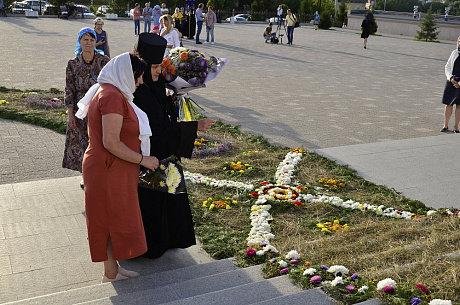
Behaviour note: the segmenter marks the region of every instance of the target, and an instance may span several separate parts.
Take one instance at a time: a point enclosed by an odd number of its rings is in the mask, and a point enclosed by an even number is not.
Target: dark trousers
[[[293,40],[293,38],[294,26],[287,26],[287,30],[288,44],[292,44]]]
[[[202,29],[203,21],[198,21],[196,22],[197,26],[196,38],[196,42],[199,42],[199,37]]]

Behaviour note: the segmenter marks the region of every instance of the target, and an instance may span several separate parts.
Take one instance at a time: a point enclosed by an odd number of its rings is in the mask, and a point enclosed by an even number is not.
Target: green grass
[[[304,192],[315,194],[324,193],[358,202],[384,206],[414,213],[422,216],[409,220],[405,220],[379,216],[372,212],[365,212],[343,208],[324,203],[308,204],[297,206],[289,203],[269,202],[273,207],[269,211],[273,218],[270,222],[271,231],[276,237],[269,242],[280,251],[275,263],[267,262],[268,255],[257,257],[246,256],[248,234],[251,229],[250,212],[255,200],[249,193],[232,188],[216,188],[200,184],[188,186],[196,232],[203,243],[203,248],[216,259],[237,257],[239,266],[248,266],[258,263],[264,263],[263,269],[267,277],[280,276],[280,268],[277,264],[290,250],[296,250],[301,256],[299,263],[289,265],[289,275],[295,283],[306,289],[318,286],[309,282],[311,277],[303,275],[303,270],[310,266],[317,268],[327,281],[335,278],[321,269],[321,265],[342,265],[349,269],[349,275],[344,277],[345,284],[352,284],[358,288],[366,284],[370,288],[363,294],[347,291],[344,285],[325,288],[330,295],[344,304],[351,304],[371,298],[378,297],[390,304],[409,304],[412,297],[418,297],[427,305],[430,298],[450,299],[455,304],[460,304],[460,254],[460,217],[449,216],[440,212],[427,218],[426,213],[429,209],[422,202],[404,197],[396,191],[370,182],[360,177],[351,169],[307,150],[296,168],[294,181],[307,188]],[[285,147],[271,146],[265,138],[241,132],[238,127],[217,122],[209,132],[212,137],[233,142],[234,148],[222,154],[202,159],[182,160],[186,170],[199,173],[217,179],[226,179],[255,184],[257,189],[260,181],[273,181],[277,166],[290,149]],[[62,117],[62,111],[24,107],[25,92],[3,88],[0,91],[0,100],[9,100],[9,104],[0,104],[0,117],[17,120],[49,128],[59,132],[65,131],[66,117]],[[244,174],[232,175],[223,170],[223,163],[232,161],[246,163],[258,169],[249,175]],[[237,204],[229,203],[231,209],[209,209],[209,204],[203,208],[203,200],[228,197],[229,201],[236,200]],[[397,282],[396,291],[390,294],[375,290],[376,283],[388,276]],[[336,220],[348,225],[347,229],[323,233],[317,224]],[[341,180],[344,187],[330,188],[319,182],[321,178]],[[414,284],[422,284],[429,289],[428,297],[421,292]],[[355,272],[360,276],[353,282],[349,276]],[[39,93],[62,95],[61,92],[46,91]]]

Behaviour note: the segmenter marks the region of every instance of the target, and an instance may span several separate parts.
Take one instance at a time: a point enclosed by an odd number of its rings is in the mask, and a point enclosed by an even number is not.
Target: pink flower
[[[352,292],[355,288],[355,286],[351,285],[347,285],[345,288],[350,292]]]
[[[289,261],[291,262],[289,263],[293,264],[297,264],[298,262],[299,261],[294,259]]]
[[[256,255],[256,251],[252,248],[249,248],[246,252],[247,256],[251,257]]]
[[[428,291],[428,289],[424,286],[420,284],[416,284],[418,285],[415,285],[415,287],[420,289],[424,294],[429,294]]]
[[[280,274],[284,274],[288,272],[289,270],[289,268],[285,268],[281,270],[280,269]]]
[[[315,283],[321,282],[322,280],[321,276],[317,275],[315,276],[313,276],[310,280],[310,282],[314,284]]]
[[[393,293],[394,291],[394,287],[390,286],[386,286],[388,287],[384,287],[382,290],[383,292],[388,293]]]

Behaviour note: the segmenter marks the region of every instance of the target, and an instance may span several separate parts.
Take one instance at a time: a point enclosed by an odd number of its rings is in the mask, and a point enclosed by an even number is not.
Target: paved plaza
[[[460,209],[460,191],[456,183],[460,165],[454,158],[460,149],[460,135],[439,133],[443,118],[443,107],[440,102],[445,81],[444,66],[455,45],[454,40],[435,43],[414,42],[413,38],[383,34],[369,38],[368,49],[364,49],[359,33],[349,29],[317,30],[305,25],[294,30],[294,46],[266,44],[262,36],[265,23],[231,24],[217,24],[215,31],[216,45],[200,45],[199,49],[217,57],[229,58],[230,62],[224,71],[204,89],[193,90],[192,97],[206,109],[206,115],[233,125],[239,125],[241,129],[266,138],[273,144],[310,149],[355,169],[368,180],[391,187],[409,197],[436,208],[453,206]],[[37,126],[0,119],[0,303],[99,283],[101,266],[89,261],[83,205],[83,192],[79,189],[80,174],[61,167],[65,136]],[[92,20],[62,20],[55,18],[30,19],[23,17],[0,18],[0,86],[23,89],[64,89],[66,63],[73,57],[78,32],[81,27],[92,26]],[[132,20],[107,20],[104,29],[108,32],[111,54],[116,55],[131,50],[136,40]],[[211,260],[197,246],[186,251],[177,251],[149,263],[158,271],[170,264],[189,265]],[[132,262],[133,270],[142,270],[144,262]],[[194,42],[184,38],[184,46],[195,48]]]

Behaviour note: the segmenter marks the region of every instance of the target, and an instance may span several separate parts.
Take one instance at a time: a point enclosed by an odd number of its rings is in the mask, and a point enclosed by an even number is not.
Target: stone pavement
[[[261,23],[219,24],[215,28],[216,45],[200,45],[200,50],[216,56],[230,58],[230,65],[204,89],[193,91],[192,95],[206,110],[207,115],[233,125],[240,125],[242,130],[262,135],[274,144],[311,149],[356,169],[366,179],[392,187],[410,197],[433,207],[460,207],[459,199],[460,192],[455,183],[460,164],[451,158],[460,148],[458,134],[439,134],[443,118],[443,107],[440,102],[444,84],[444,65],[456,42],[425,43],[412,41],[412,37],[386,35],[369,37],[368,49],[364,50],[359,35],[351,30],[314,31],[309,25],[294,30],[294,46],[265,44],[262,35],[265,25]],[[100,269],[89,262],[87,250],[80,252],[86,243],[83,209],[83,193],[79,188],[80,174],[60,168],[65,136],[42,128],[0,119],[0,302],[11,301],[14,296],[28,297],[35,287],[45,292],[80,287],[98,281]],[[73,55],[78,30],[84,26],[92,26],[92,20],[64,20],[49,18],[32,19],[17,17],[0,18],[1,43],[0,48],[0,86],[28,89],[64,88],[66,63]],[[112,53],[116,55],[130,50],[135,42],[132,20],[105,21]],[[185,38],[184,46],[195,48],[195,44]],[[55,263],[63,268],[54,268]]]

